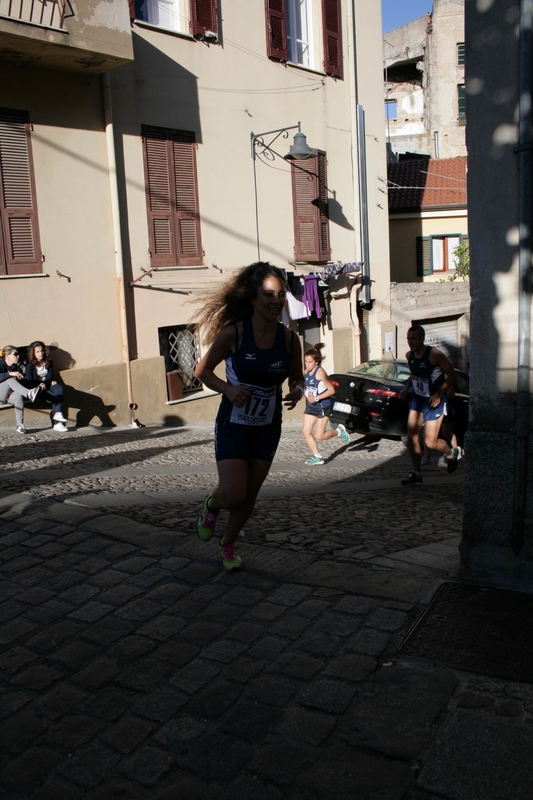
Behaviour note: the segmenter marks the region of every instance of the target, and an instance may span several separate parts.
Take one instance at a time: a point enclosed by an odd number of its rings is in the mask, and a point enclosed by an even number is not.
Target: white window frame
[[[289,62],[311,69],[315,69],[314,58],[313,25],[313,0],[286,0],[287,38],[287,43]],[[294,39],[293,34],[300,26],[301,32],[301,38]]]
[[[139,6],[142,15],[141,20],[149,24],[162,29],[184,34],[190,33],[190,24],[189,3],[185,0],[142,0]]]

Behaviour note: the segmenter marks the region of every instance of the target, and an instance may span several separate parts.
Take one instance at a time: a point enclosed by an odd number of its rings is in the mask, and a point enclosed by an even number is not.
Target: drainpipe
[[[519,69],[519,143],[517,148],[519,171],[519,227],[520,233],[519,258],[518,361],[516,412],[516,439],[512,545],[515,556],[519,555],[524,543],[527,481],[527,462],[529,439],[530,407],[530,386],[531,292],[531,271],[532,179],[532,160],[533,156],[531,99],[533,87],[532,72],[532,38],[533,0],[521,0],[520,6]]]
[[[134,411],[138,408],[133,399],[133,395],[128,334],[123,259],[120,219],[119,196],[117,177],[111,90],[109,72],[104,72],[102,78],[104,114],[106,133],[108,168],[110,183],[110,190],[115,262],[121,343],[121,357],[126,366],[128,404],[131,416],[131,427],[140,427],[139,423],[134,418]]]
[[[371,310],[373,302],[370,297],[371,286],[370,273],[368,231],[368,217],[366,183],[366,158],[364,108],[358,104],[359,93],[356,28],[356,0],[352,0],[348,5],[351,10],[351,42],[353,53],[349,63],[351,82],[354,90],[350,93],[352,141],[352,160],[354,203],[354,208],[360,207],[360,233],[356,248],[359,252],[359,257],[363,264],[360,293],[360,298],[357,302],[358,310],[358,329],[357,340],[359,344],[359,359],[363,358],[361,343],[361,333],[365,333],[364,339],[368,342],[368,333],[364,326],[362,310]],[[352,325],[355,331],[355,326],[352,320]]]

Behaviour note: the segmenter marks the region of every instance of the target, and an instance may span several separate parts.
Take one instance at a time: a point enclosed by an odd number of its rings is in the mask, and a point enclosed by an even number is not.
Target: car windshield
[[[395,380],[406,381],[410,374],[408,365],[406,364],[389,361],[369,361],[361,364],[349,370],[350,374],[362,374],[375,376]]]

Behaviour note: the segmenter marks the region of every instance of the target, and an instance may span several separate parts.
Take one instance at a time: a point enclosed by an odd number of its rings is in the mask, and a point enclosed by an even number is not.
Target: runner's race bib
[[[414,390],[416,394],[425,397],[430,397],[429,384],[429,380],[427,379],[417,377],[413,377],[412,381]]]
[[[274,411],[276,406],[276,386],[267,388],[250,385],[242,384],[252,395],[242,407],[233,406],[230,418],[230,422],[254,427],[270,425],[273,420]]]

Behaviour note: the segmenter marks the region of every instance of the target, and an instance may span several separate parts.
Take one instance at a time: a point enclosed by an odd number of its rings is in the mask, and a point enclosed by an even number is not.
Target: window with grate
[[[200,359],[200,351],[199,342],[194,328],[187,326],[171,326],[158,329],[159,336],[160,354],[164,357],[166,372],[170,372],[176,370],[180,372],[183,383],[184,394],[202,390],[203,386],[201,382],[194,374],[194,370]]]
[[[457,44],[457,65],[460,66],[464,66],[465,64],[465,42],[461,42]]]

